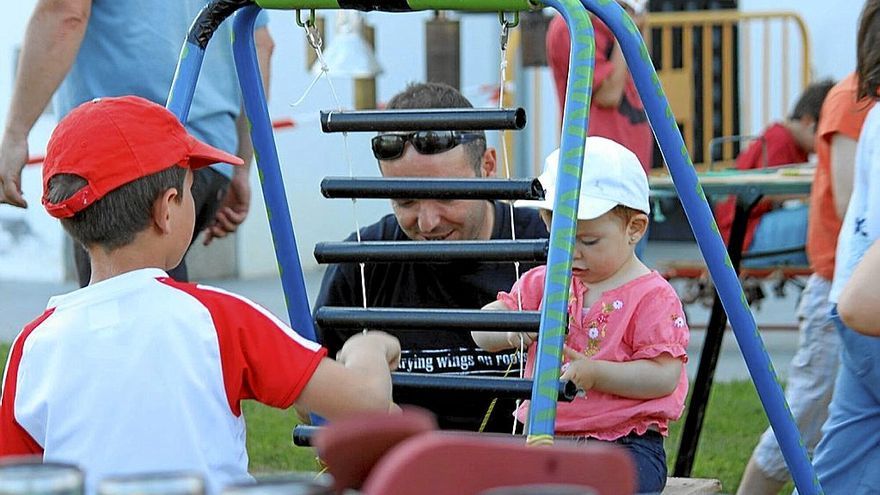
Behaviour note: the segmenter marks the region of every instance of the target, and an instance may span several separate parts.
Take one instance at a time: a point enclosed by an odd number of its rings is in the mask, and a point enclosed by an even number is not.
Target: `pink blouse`
[[[667,435],[668,422],[679,418],[683,410],[688,384],[685,368],[689,332],[679,298],[669,283],[655,271],[606,292],[588,309],[583,304],[588,288],[578,279],[573,277],[568,310],[570,319],[565,344],[592,359],[620,362],[656,358],[664,353],[682,360],[679,382],[673,394],[655,399],[632,399],[592,390],[570,403],[557,403],[556,434],[568,436],[588,436],[603,440],[613,440],[634,432],[642,435],[653,424],[663,435]],[[540,310],[543,295],[546,266],[539,266],[525,273],[509,293],[499,292],[498,299],[511,309],[517,309],[517,292],[521,297],[523,310]],[[527,350],[526,377],[533,376],[536,343]],[[524,423],[528,414],[528,401],[515,414]]]

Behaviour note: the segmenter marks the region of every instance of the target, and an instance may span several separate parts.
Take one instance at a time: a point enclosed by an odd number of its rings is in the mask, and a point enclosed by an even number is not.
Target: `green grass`
[[[751,382],[718,383],[713,386],[692,476],[721,479],[725,494],[735,492],[743,470],[760,435],[768,423]],[[247,446],[250,457],[252,471],[257,474],[263,474],[293,471],[315,471],[316,466],[312,449],[293,447],[290,434],[298,419],[292,410],[278,410],[248,401],[244,406],[247,423]],[[666,441],[670,470],[673,465],[683,423],[679,421],[671,426],[670,436]],[[8,345],[0,344],[0,357],[5,364]],[[790,485],[785,493],[792,492]]]

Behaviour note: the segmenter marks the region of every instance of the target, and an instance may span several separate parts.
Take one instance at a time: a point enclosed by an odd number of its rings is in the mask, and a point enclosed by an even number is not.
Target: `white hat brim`
[[[581,197],[579,203],[577,220],[592,220],[600,217],[618,205],[618,202],[602,198],[590,197]],[[554,207],[553,202],[554,198],[550,197],[542,200],[519,200],[515,202],[515,207],[529,207],[553,211]]]

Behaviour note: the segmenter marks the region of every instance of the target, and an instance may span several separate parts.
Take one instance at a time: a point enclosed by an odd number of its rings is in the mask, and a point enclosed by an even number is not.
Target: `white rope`
[[[500,79],[499,88],[499,108],[504,108],[504,102],[507,72],[507,46],[509,34],[509,26],[506,20],[502,20],[501,45]],[[501,135],[502,159],[506,177],[510,180],[511,174],[507,144],[505,140],[506,135],[506,131],[502,129]],[[524,378],[524,353],[525,347],[522,335],[520,335],[520,343],[517,354],[519,359],[519,378]],[[515,210],[513,202],[509,201],[508,206],[511,220],[510,224],[511,228],[511,240],[517,240],[515,226]],[[521,276],[520,261],[514,261],[516,284],[520,281]],[[519,312],[523,310],[521,291],[517,291],[517,306]],[[516,436],[517,428],[517,420],[513,419],[512,434]],[[519,409],[522,401],[519,399],[516,400],[516,408]]]
[[[315,51],[321,69],[319,73],[306,90],[305,94],[293,105],[299,105],[305,98],[320,78],[325,76],[338,111],[343,111],[341,101],[329,75],[330,69],[323,55],[322,48],[323,42],[314,25],[308,23],[304,26],[309,44]],[[350,150],[347,132],[342,132],[344,157],[347,164],[350,179],[354,177]],[[367,296],[365,276],[365,263],[361,262],[359,268],[362,292],[362,306],[367,309]],[[357,243],[362,243],[357,207],[357,198],[351,198]],[[367,330],[365,327],[364,330],[365,334]]]

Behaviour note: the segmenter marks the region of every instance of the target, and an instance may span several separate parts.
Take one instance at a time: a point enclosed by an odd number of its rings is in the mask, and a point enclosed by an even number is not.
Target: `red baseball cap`
[[[98,98],[77,107],[58,123],[48,143],[43,168],[43,204],[49,214],[57,218],[69,218],[117,188],[135,180],[161,171],[176,165],[193,170],[220,162],[235,165],[244,164],[240,158],[210,146],[192,137],[173,114],[162,106],[136,96]],[[58,174],[76,174],[89,183],[68,199],[60,203],[51,203],[47,197],[49,179]]]

